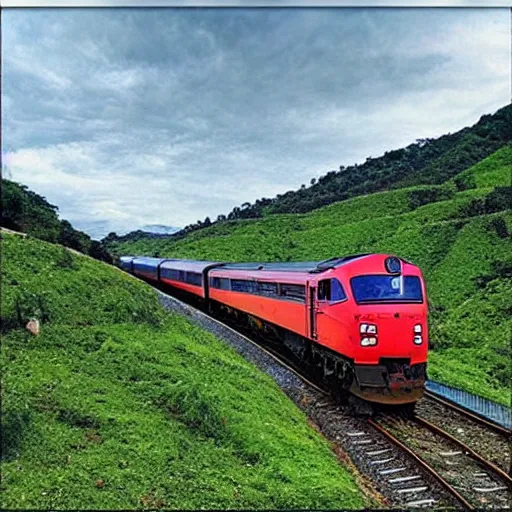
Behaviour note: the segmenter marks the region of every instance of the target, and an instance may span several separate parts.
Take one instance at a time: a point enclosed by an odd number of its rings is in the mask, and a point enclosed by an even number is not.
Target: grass
[[[496,187],[509,185],[512,162],[512,149],[507,146],[460,175],[475,187],[457,192],[454,181],[435,187],[415,187],[354,198],[301,215],[275,215],[256,220],[226,222],[195,232],[180,240],[145,239],[114,244],[111,248],[119,254],[137,254],[230,261],[279,261],[318,260],[338,255],[366,252],[386,252],[398,254],[420,266],[424,272],[429,293],[432,350],[429,365],[429,375],[447,384],[458,386],[510,406],[511,368],[502,361],[512,357],[509,341],[511,309],[504,304],[510,304],[510,269],[512,265],[510,238],[499,226],[507,225],[509,234],[512,230],[512,214],[510,210],[472,217],[467,217],[466,208],[476,199],[483,198]],[[428,193],[431,201],[418,207],[417,198]]]
[[[113,268],[34,239],[2,234],[3,265],[2,272],[3,324],[2,349],[2,472],[0,505],[4,508],[82,509],[233,508],[359,508],[372,505],[357,489],[352,475],[339,464],[328,443],[309,426],[303,413],[279,390],[271,378],[262,373],[213,336],[190,323],[186,318],[163,312],[152,289]],[[22,326],[31,315],[43,320],[40,336],[31,336]]]
[[[451,181],[458,182],[467,187],[475,187],[479,188],[499,186],[512,186],[512,146],[508,145],[500,149],[490,156],[460,174]]]

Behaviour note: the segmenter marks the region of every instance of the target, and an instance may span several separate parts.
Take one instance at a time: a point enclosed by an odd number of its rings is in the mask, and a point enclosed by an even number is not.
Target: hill
[[[45,198],[30,190],[25,186],[9,180],[1,179],[1,191],[2,207],[0,215],[0,226],[13,230],[25,233],[45,241],[61,244],[83,253],[111,263],[112,259],[101,242],[92,239],[85,233],[75,229],[68,220],[60,220],[58,216],[58,207],[49,203]]]
[[[359,494],[352,476],[338,463],[327,442],[309,426],[305,417],[270,379],[220,341],[180,316],[166,313],[159,305],[153,289],[116,269],[53,244],[2,232],[2,348],[0,355],[2,378],[2,470],[0,502],[2,509],[181,509],[300,508],[360,508],[368,505]],[[23,328],[32,315],[41,320],[41,333],[35,337]]]
[[[305,214],[269,215],[262,219],[241,220],[218,223],[179,239],[140,239],[113,242],[107,247],[116,254],[136,254],[231,261],[276,261],[311,260],[362,252],[386,252],[395,253],[419,265],[426,276],[431,312],[431,336],[430,377],[468,390],[509,405],[511,380],[509,332],[512,327],[512,253],[510,244],[512,191],[512,146],[505,146],[490,156],[439,185],[422,185],[363,196],[336,203]]]
[[[219,215],[214,223],[222,223],[228,220],[259,218],[272,214],[299,213],[309,212],[330,204],[367,194],[418,185],[442,184],[482,160],[512,141],[512,105],[507,105],[492,115],[484,115],[474,126],[465,128],[453,134],[448,134],[438,138],[420,139],[404,148],[390,151],[377,158],[368,157],[364,163],[340,168],[329,172],[318,179],[312,179],[309,187],[305,184],[298,190],[292,190],[272,198],[261,198],[252,203],[246,203],[234,208],[228,215]],[[208,216],[203,222],[199,221],[170,236],[171,239],[178,239],[189,233],[209,227],[212,223]],[[133,232],[118,238],[120,242],[144,238],[149,236],[142,232]],[[110,241],[115,241],[116,236],[113,232],[110,236]]]

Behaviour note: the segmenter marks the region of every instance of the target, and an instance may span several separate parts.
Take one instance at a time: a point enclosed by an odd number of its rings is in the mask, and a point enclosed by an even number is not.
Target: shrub
[[[462,206],[459,211],[458,214],[459,217],[472,217],[482,215],[485,213],[485,205],[483,200],[479,198],[474,198],[467,204]]]
[[[455,177],[454,181],[457,191],[462,191],[470,189],[474,189],[477,188],[476,180],[472,174],[468,175],[459,175]]]
[[[428,187],[424,187],[412,190],[409,195],[410,208],[413,210],[421,206],[434,202],[450,199],[454,196],[454,192],[453,188],[445,186],[430,186]]]
[[[505,239],[509,237],[509,233],[506,221],[503,217],[499,216],[491,219],[489,223],[489,228],[496,232],[499,238]]]
[[[55,263],[56,268],[74,269],[75,268],[75,264],[73,256],[67,249],[63,248],[62,247],[60,254]]]
[[[488,213],[492,213],[505,210],[512,208],[512,187],[508,186],[503,187],[495,187],[493,191],[488,194],[485,198],[485,211]]]

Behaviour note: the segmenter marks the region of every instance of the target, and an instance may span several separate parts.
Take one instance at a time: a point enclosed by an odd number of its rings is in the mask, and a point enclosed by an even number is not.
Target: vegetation
[[[0,506],[4,509],[153,509],[328,508],[361,508],[373,504],[362,498],[351,475],[339,465],[327,442],[309,426],[304,415],[283,395],[272,380],[210,334],[199,329],[182,316],[166,314],[158,304],[156,291],[120,271],[47,242],[2,233],[2,349],[0,353],[2,381],[2,470]],[[41,333],[36,337],[22,327],[33,316],[41,321]]]
[[[512,141],[511,122],[512,105],[500,109],[493,115],[485,115],[474,126],[465,128],[453,134],[448,134],[436,139],[419,139],[405,148],[390,151],[377,158],[368,157],[363,164],[357,164],[331,171],[317,179],[313,178],[307,187],[304,183],[300,189],[280,194],[273,198],[263,198],[256,200],[254,204],[248,202],[236,207],[228,215],[220,214],[213,224],[221,224],[231,220],[261,218],[270,214],[305,213],[339,201],[379,191],[429,184],[440,184],[458,175],[457,187],[474,188],[466,185],[466,181],[472,178],[460,176],[461,172],[476,164]],[[213,223],[208,216],[204,221],[189,225],[170,237],[175,240],[195,231],[207,228]],[[137,231],[121,237],[111,233],[109,238],[122,242],[144,238],[153,238],[152,234]],[[493,177],[489,175],[487,179],[492,181]]]
[[[102,242],[92,240],[86,233],[77,230],[66,220],[58,220],[58,207],[49,203],[45,198],[30,190],[26,186],[2,178],[1,194],[2,200],[2,209],[0,219],[0,226],[13,230],[26,233],[42,240],[61,244],[83,253],[88,254],[97,259],[112,262],[112,258]]]
[[[397,254],[420,265],[427,280],[431,313],[430,339],[432,347],[429,370],[430,377],[471,391],[506,404],[510,403],[511,368],[508,363],[512,356],[509,340],[512,327],[512,287],[510,271],[512,260],[510,237],[512,225],[510,176],[512,172],[512,146],[507,146],[443,184],[417,186],[348,199],[305,214],[270,215],[260,219],[230,221],[218,223],[180,239],[168,238],[112,241],[108,248],[118,254],[137,254],[231,261],[318,260],[334,256],[362,252],[387,252]]]

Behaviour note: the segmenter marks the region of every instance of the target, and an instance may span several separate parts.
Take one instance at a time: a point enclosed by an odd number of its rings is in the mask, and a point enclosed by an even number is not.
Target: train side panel
[[[132,262],[133,273],[136,275],[156,282],[158,279],[158,265],[164,260],[157,258],[148,258],[142,257],[140,258],[134,258]]]
[[[209,295],[211,299],[235,309],[239,310],[289,330],[303,336],[307,336],[307,322],[306,307],[305,303],[300,303],[286,300],[274,299],[250,294],[210,288]]]
[[[173,287],[179,290],[185,291],[199,297],[204,298],[204,290],[202,286],[179,281],[163,277],[160,278],[160,282]]]

